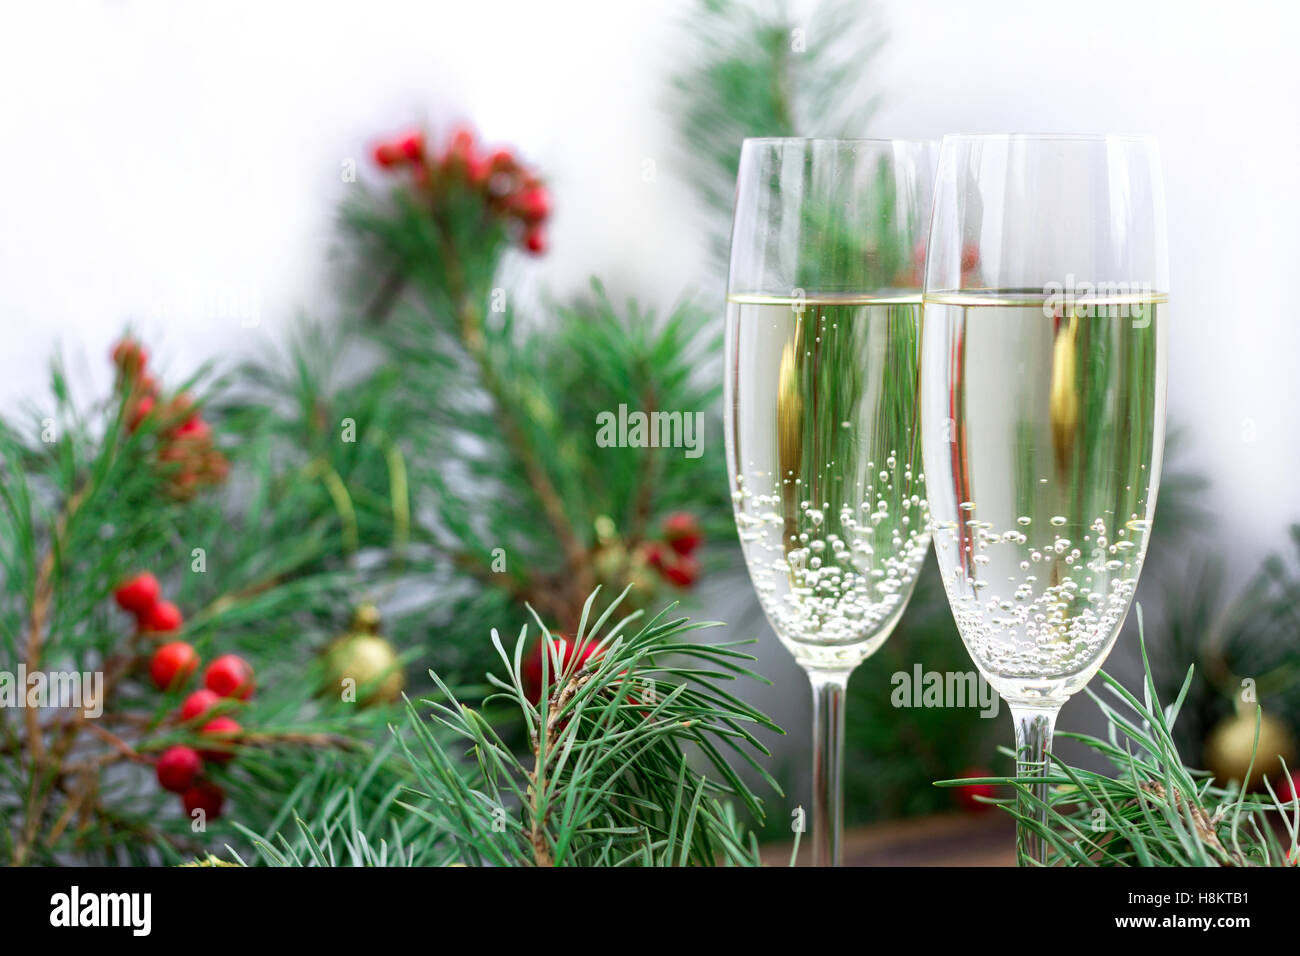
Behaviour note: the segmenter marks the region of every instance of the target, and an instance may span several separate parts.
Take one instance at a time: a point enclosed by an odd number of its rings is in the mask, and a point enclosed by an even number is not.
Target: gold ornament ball
[[[363,705],[379,702],[392,702],[398,698],[404,686],[404,675],[398,655],[392,645],[377,633],[380,623],[379,611],[372,605],[367,604],[357,608],[351,631],[329,644],[324,655],[324,665],[328,680],[327,691],[336,693],[341,690],[341,681],[350,678],[355,682],[357,701]]]
[[[397,699],[404,686],[404,677],[396,652],[385,639],[377,635],[358,633],[346,635],[332,643],[326,650],[325,664],[332,689],[339,690],[344,679],[351,678],[355,683],[358,702],[364,705],[376,702],[390,702]]]
[[[1261,715],[1258,748],[1255,747],[1256,714],[1250,709],[1224,719],[1214,728],[1206,742],[1204,755],[1206,764],[1221,785],[1230,781],[1243,782],[1254,752],[1254,767],[1248,787],[1258,786],[1262,776],[1273,776],[1281,771],[1280,757],[1286,760],[1288,766],[1292,766],[1295,751],[1294,742],[1287,730],[1280,722],[1266,714]]]

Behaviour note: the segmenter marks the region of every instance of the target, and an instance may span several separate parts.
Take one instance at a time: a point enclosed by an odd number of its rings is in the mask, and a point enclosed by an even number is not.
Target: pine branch
[[[662,321],[630,304],[622,315],[597,287],[596,297],[559,310],[546,329],[524,327],[512,306],[489,311],[486,306],[503,249],[501,233],[482,227],[483,205],[450,190],[426,197],[416,185],[382,199],[369,193],[347,208],[344,219],[365,269],[385,276],[396,270],[407,277],[406,294],[383,323],[360,331],[366,340],[382,348],[392,377],[375,383],[377,421],[357,423],[364,432],[379,427],[398,437],[410,487],[417,490],[412,506],[411,542],[428,548],[423,569],[444,576],[452,587],[468,579],[514,603],[521,622],[527,602],[553,627],[571,631],[588,594],[600,583],[621,590],[646,565],[653,524],[669,507],[686,505],[705,519],[725,508],[720,486],[699,479],[701,469],[714,475],[717,460],[672,462],[681,452],[658,448],[604,449],[593,442],[597,414],[626,405],[644,414],[663,408],[687,416],[716,403],[716,390],[695,385],[698,361],[721,350],[718,336],[692,342],[701,312],[684,306]],[[654,571],[640,578],[645,605],[653,598]],[[462,610],[442,605],[447,619],[462,617]]]
[[[594,585],[586,557],[586,548],[572,524],[563,502],[549,474],[542,464],[520,421],[520,414],[492,360],[483,334],[481,313],[460,280],[455,280],[451,287],[451,296],[460,318],[462,344],[477,366],[484,388],[491,397],[495,416],[507,446],[520,463],[565,556],[569,572],[575,576],[574,587],[586,594]],[[457,266],[448,270],[455,276],[461,272]],[[449,249],[451,263],[457,263],[453,250]]]
[[[273,865],[441,865],[452,862],[506,866],[619,865],[758,865],[757,848],[729,805],[734,800],[761,816],[762,802],[744,786],[723,757],[723,751],[764,754],[749,728],[776,729],[769,720],[721,689],[718,682],[753,676],[742,664],[751,659],[728,644],[699,644],[685,638],[697,625],[657,618],[635,629],[640,611],[611,624],[617,601],[594,621],[595,593],[588,600],[574,646],[594,641],[596,652],[581,663],[554,643],[545,663],[544,695],[533,704],[520,677],[527,632],[508,650],[494,629],[492,639],[505,675],[488,677],[496,691],[478,708],[469,708],[435,675],[440,694],[423,703],[432,710],[432,725],[411,705],[409,728],[395,736],[412,774],[399,795],[386,790],[382,813],[364,818],[355,803],[365,789],[345,780],[313,797],[322,809],[313,812],[296,803],[287,809],[297,832],[260,836],[244,828],[255,847],[256,861]],[[527,723],[531,745],[522,755],[507,745],[494,727],[512,710]],[[697,749],[714,773],[692,769],[685,748]],[[469,748],[464,760],[451,755],[456,741]]]
[[[992,801],[1044,838],[1050,847],[1049,865],[1086,866],[1294,866],[1300,859],[1300,804],[1294,796],[1284,803],[1268,783],[1267,796],[1250,794],[1234,785],[1220,785],[1208,774],[1186,766],[1175,744],[1174,725],[1193,683],[1194,668],[1189,669],[1172,705],[1161,706],[1144,641],[1140,639],[1145,676],[1141,700],[1106,673],[1101,674],[1108,697],[1088,692],[1107,720],[1106,738],[1068,733],[1058,735],[1078,741],[1115,765],[1115,777],[1072,766],[1052,755],[1046,825],[1022,813],[1016,798]],[[1012,788],[1035,808],[1045,806],[1034,797],[1034,785],[1005,777],[940,781],[938,787],[990,783]],[[1263,769],[1286,772],[1285,765]]]
[[[383,729],[382,709],[360,714],[310,700],[321,683],[303,684],[303,663],[312,653],[304,612],[327,622],[340,603],[341,579],[306,529],[310,524],[287,498],[261,506],[279,475],[254,459],[242,461],[241,485],[256,503],[248,517],[231,514],[232,501],[180,487],[165,457],[173,426],[141,420],[127,428],[127,411],[137,392],[126,388],[85,410],[72,407],[56,365],[54,379],[55,413],[35,408],[36,428],[0,421],[0,655],[29,673],[90,673],[103,679],[95,698],[49,708],[0,709],[0,846],[13,864],[81,860],[153,862],[193,852],[212,837],[192,831],[175,795],[162,792],[153,772],[157,755],[172,744],[197,745],[196,730],[173,719],[180,693],[159,693],[148,678],[148,640],[113,606],[112,589],[144,567],[154,570],[184,609],[206,605],[208,611],[191,615],[182,636],[202,653],[239,651],[256,664],[262,688],[253,704],[232,705],[248,729],[229,747],[238,758],[229,766],[205,770],[249,820],[259,820],[268,778],[297,779],[299,765],[330,749],[345,761]],[[197,542],[216,573],[187,573]],[[274,656],[294,659],[280,681]],[[236,457],[252,449],[252,443],[238,445]],[[205,461],[220,453],[206,444]],[[50,441],[49,421],[59,424]],[[102,705],[102,717],[87,715]]]

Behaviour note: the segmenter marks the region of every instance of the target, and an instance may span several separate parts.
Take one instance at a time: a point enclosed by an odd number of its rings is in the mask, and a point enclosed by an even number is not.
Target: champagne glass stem
[[[1031,789],[1033,799],[1023,791],[1019,797],[1019,812],[1045,827],[1047,823],[1047,811],[1048,785],[1042,780],[1048,773],[1055,721],[1060,708],[1060,704],[1052,706],[1022,707],[1012,706],[1011,711],[1015,726],[1017,760],[1016,775],[1020,781],[1038,780]],[[1019,865],[1044,865],[1047,861],[1048,844],[1041,834],[1036,832],[1026,822],[1018,821],[1017,832],[1017,854]]]
[[[844,705],[849,672],[809,671],[813,694],[813,866],[840,866],[842,861],[842,837],[843,821],[842,808],[845,722]]]

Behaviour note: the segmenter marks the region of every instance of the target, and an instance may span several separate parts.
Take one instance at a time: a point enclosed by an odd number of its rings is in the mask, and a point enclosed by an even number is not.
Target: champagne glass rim
[[[993,141],[997,140],[1021,142],[1087,142],[1091,143],[1114,142],[1124,142],[1156,145],[1157,137],[1148,134],[1090,133],[1004,132],[986,132],[984,133],[948,133],[943,136],[943,141]]]

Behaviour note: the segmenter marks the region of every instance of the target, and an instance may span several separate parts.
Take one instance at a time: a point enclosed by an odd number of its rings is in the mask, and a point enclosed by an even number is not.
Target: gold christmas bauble
[[[1258,786],[1263,776],[1271,776],[1281,771],[1280,758],[1285,758],[1288,766],[1292,766],[1295,750],[1294,742],[1284,725],[1267,714],[1260,715],[1258,748],[1255,747],[1256,713],[1251,708],[1224,719],[1215,727],[1206,741],[1204,755],[1206,764],[1220,784],[1230,781],[1243,782],[1254,752],[1254,765],[1248,787]]]
[[[327,692],[347,695],[354,692],[356,701],[364,706],[378,702],[392,702],[398,698],[404,686],[404,675],[398,654],[389,642],[377,633],[380,622],[379,611],[372,605],[366,604],[357,609],[351,631],[332,642],[324,652],[324,665],[327,676]],[[354,683],[344,685],[348,679]]]

